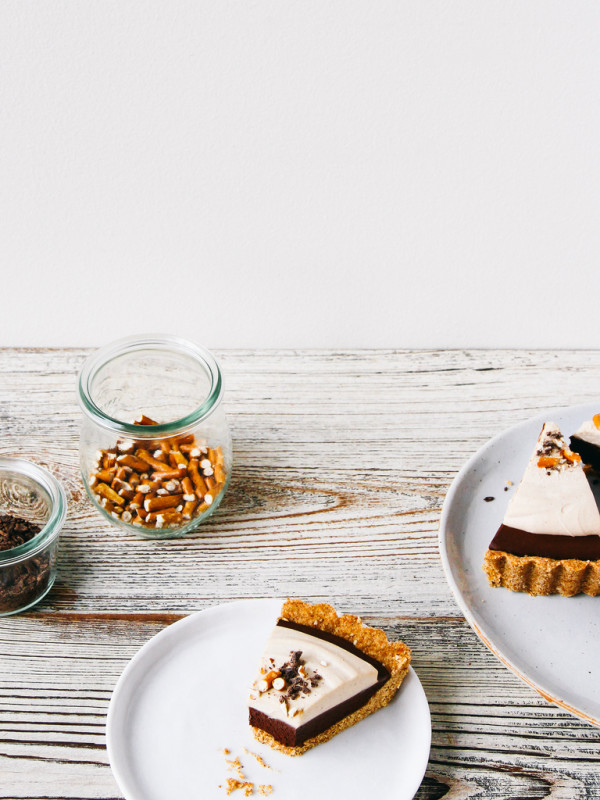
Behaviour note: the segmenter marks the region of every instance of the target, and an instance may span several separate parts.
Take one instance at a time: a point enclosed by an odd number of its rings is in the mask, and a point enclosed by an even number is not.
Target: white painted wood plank
[[[340,600],[353,595],[360,611],[424,615],[457,613],[444,581],[437,554],[436,536],[440,507],[449,483],[464,460],[488,437],[545,406],[589,400],[597,396],[600,354],[592,352],[368,352],[225,353],[222,359],[228,383],[227,403],[235,440],[234,478],[222,510],[199,534],[182,543],[149,543],[112,529],[92,510],[83,493],[77,469],[78,410],[76,400],[76,374],[85,351],[2,351],[0,359],[0,452],[27,456],[47,465],[61,477],[73,499],[64,535],[60,582],[45,608],[127,610],[163,608],[168,597],[171,610],[192,610],[221,598],[291,594],[301,585],[307,597]],[[161,567],[166,557],[177,575],[176,589]],[[243,565],[243,574],[230,579],[227,562]]]

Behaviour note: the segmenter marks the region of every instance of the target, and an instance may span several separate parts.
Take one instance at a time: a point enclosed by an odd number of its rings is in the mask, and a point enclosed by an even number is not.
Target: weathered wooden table
[[[562,351],[352,351],[228,351],[219,353],[226,378],[226,403],[234,438],[234,473],[228,494],[214,519],[186,540],[148,541],[106,525],[87,500],[78,473],[78,424],[76,376],[87,350],[0,350],[0,453],[31,458],[60,477],[70,497],[69,516],[63,533],[59,579],[49,596],[31,612],[0,620],[0,798],[120,798],[109,768],[104,737],[105,716],[112,689],[127,661],[155,632],[192,611],[232,599],[293,595],[328,601],[405,640],[413,650],[413,664],[426,690],[432,712],[433,743],[428,771],[417,798],[600,798],[600,731],[551,706],[505,668],[481,644],[461,616],[443,576],[437,545],[438,520],[445,492],[462,463],[491,435],[550,406],[597,400],[600,394],[600,352]]]

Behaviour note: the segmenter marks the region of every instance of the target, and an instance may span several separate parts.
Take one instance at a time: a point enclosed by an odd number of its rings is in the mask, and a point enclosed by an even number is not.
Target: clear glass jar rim
[[[93,352],[84,362],[79,375],[79,400],[83,411],[97,423],[103,427],[134,438],[154,438],[176,434],[192,427],[205,418],[219,405],[223,391],[223,384],[221,372],[217,361],[209,351],[188,340],[174,336],[159,334],[146,334],[148,335],[127,337],[108,344]],[[122,421],[107,414],[100,409],[93,400],[91,389],[92,381],[100,369],[114,359],[140,350],[169,350],[192,356],[208,371],[211,383],[208,395],[201,405],[185,416],[169,422],[146,427]]]
[[[49,518],[43,528],[33,538],[18,546],[10,549],[0,551],[0,567],[21,561],[34,555],[45,548],[59,533],[65,521],[67,508],[66,495],[61,485],[52,474],[45,469],[32,462],[14,457],[0,457],[0,472],[9,472],[27,476],[40,486],[49,496],[51,501],[51,509]]]

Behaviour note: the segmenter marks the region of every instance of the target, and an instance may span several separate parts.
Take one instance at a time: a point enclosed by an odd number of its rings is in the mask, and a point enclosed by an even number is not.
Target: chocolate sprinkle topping
[[[316,672],[311,676],[300,674],[299,669],[305,666],[305,662],[301,659],[302,651],[291,651],[289,659],[279,668],[279,672],[282,678],[286,681],[287,691],[281,696],[280,701],[284,702],[288,699],[293,700],[297,698],[301,695],[308,695],[313,687],[314,689],[323,677]]]

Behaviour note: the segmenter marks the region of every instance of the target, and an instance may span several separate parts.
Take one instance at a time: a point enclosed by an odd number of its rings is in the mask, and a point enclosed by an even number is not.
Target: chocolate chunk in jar
[[[13,564],[5,564],[0,571],[0,613],[6,613],[20,609],[32,603],[45,592],[50,580],[52,563],[48,554],[45,550],[40,553]],[[4,552],[16,548],[32,539],[42,530],[41,526],[24,519],[6,514],[0,514],[0,551]]]

